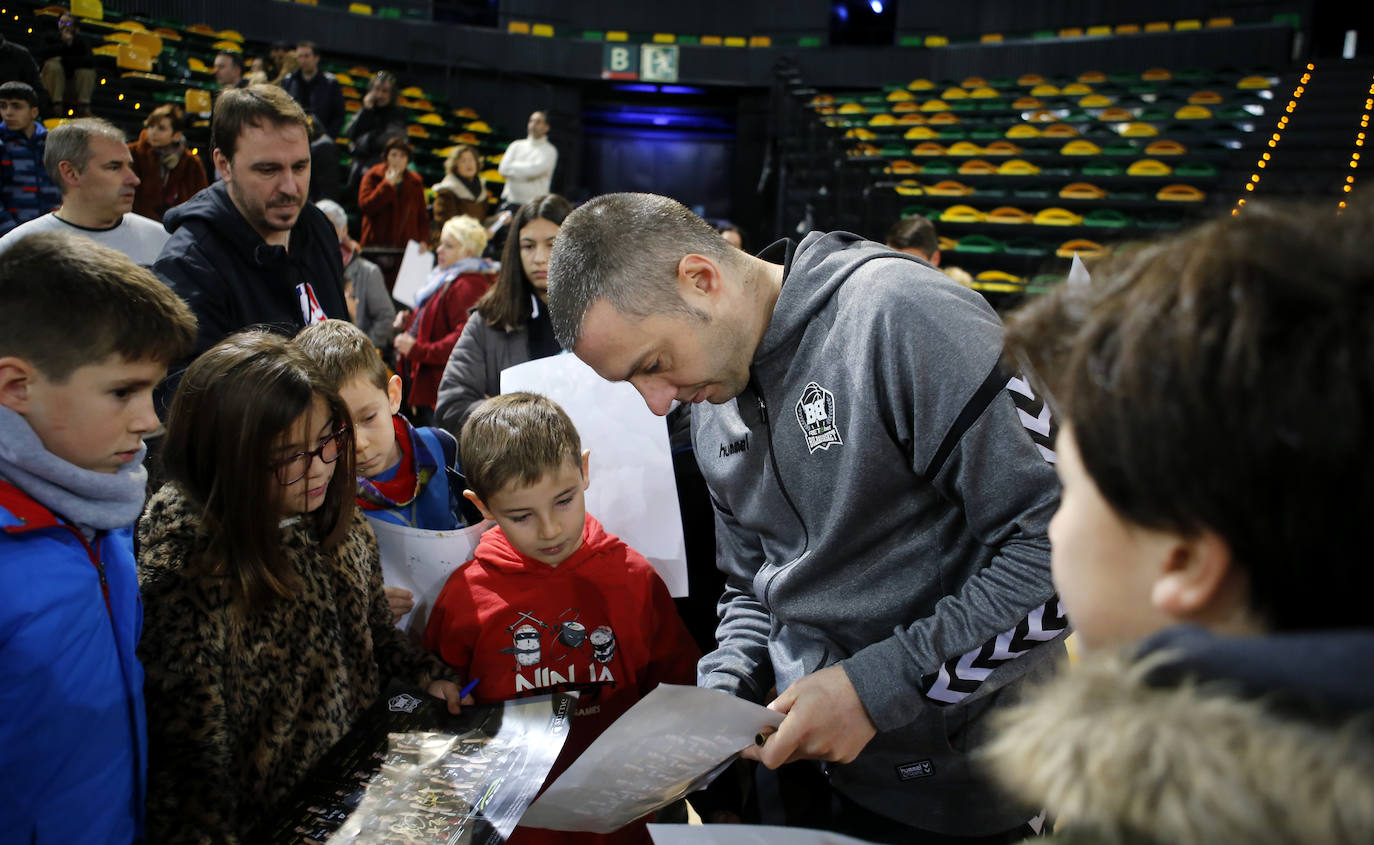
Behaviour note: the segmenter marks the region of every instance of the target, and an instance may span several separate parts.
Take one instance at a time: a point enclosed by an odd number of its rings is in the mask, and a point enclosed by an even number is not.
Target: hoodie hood
[[[898,257],[929,266],[926,262],[847,232],[811,233],[795,246],[790,240],[778,241],[758,254],[761,259],[784,265],[784,282],[767,329],[755,355],[755,361],[759,361],[784,348],[809,324],[813,316],[822,311],[833,296],[865,263],[877,258],[891,259]],[[794,277],[805,277],[809,284],[788,286],[787,280]]]
[[[1374,631],[1341,631],[1224,639],[1195,628],[1169,630],[1147,642],[1135,656],[1117,655],[1089,659],[1055,679],[998,719],[998,735],[985,754],[998,779],[1017,797],[1046,808],[1067,839],[1099,842],[1204,843],[1349,843],[1374,841],[1374,733],[1369,716],[1374,710]]]
[[[475,559],[482,564],[490,566],[503,573],[513,574],[522,573],[548,578],[552,575],[564,576],[574,573],[582,564],[610,546],[619,542],[615,536],[607,533],[596,518],[586,514],[581,546],[555,568],[528,557],[515,549],[498,525],[483,534],[475,553]]]
[[[197,233],[197,239],[212,235],[226,241],[234,252],[251,257],[252,263],[265,268],[278,267],[288,263],[288,249],[268,244],[241,214],[229,196],[226,183],[221,180],[165,213],[163,223],[168,232],[173,234],[183,226]],[[330,233],[334,232],[333,227],[319,210],[307,201],[290,233],[290,251],[301,252],[311,244],[312,230],[319,231],[319,223],[324,223]],[[312,220],[317,215],[320,221]]]

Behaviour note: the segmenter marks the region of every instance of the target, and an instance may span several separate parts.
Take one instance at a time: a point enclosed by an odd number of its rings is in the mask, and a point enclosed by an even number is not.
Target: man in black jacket
[[[262,325],[291,336],[302,327],[327,318],[349,319],[343,291],[341,255],[332,225],[318,209],[306,202],[312,170],[306,116],[298,104],[274,85],[254,85],[222,92],[215,106],[211,127],[214,163],[221,180],[167,214],[163,222],[171,236],[153,268],[191,307],[199,324],[193,358],[236,330]]]
[[[340,136],[346,114],[345,103],[341,87],[334,75],[320,69],[320,56],[317,45],[310,41],[300,41],[296,48],[298,69],[285,77],[281,84],[283,89],[294,98],[311,118],[320,134],[312,139],[310,147],[315,173],[310,199],[337,199],[339,180],[339,156],[334,139]]]
[[[382,160],[383,147],[392,136],[405,136],[407,119],[404,111],[395,102],[397,79],[391,74],[383,70],[374,76],[364,97],[361,109],[356,112],[346,131],[352,160],[349,177],[345,192],[355,196],[362,177],[368,169]]]
[[[0,33],[0,83],[11,81],[21,81],[27,83],[38,93],[40,100],[40,115],[53,116],[53,107],[39,74],[38,66],[29,50],[20,44],[8,41]]]

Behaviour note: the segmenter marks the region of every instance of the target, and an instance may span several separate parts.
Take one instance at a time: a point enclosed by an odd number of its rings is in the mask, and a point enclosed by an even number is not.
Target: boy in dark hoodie
[[[547,780],[551,783],[615,720],[661,682],[692,685],[700,652],[679,618],[666,586],[648,562],[585,512],[584,492],[588,485],[588,456],[570,419],[556,403],[531,393],[514,393],[495,397],[480,404],[463,427],[460,446],[469,489],[463,494],[497,526],[482,536],[473,561],[456,569],[433,606],[423,644],[477,684],[473,697],[482,704],[559,691],[579,690],[578,709],[567,740]],[[514,845],[553,843],[613,844],[650,842],[643,819],[611,834],[565,833],[518,827],[508,841]]]
[[[1368,559],[1367,516],[1374,511],[1374,358],[1374,256],[1368,248],[1374,216],[1368,204],[1344,210],[1252,206],[1168,240],[1119,254],[1094,268],[1091,285],[1065,285],[1021,311],[1009,324],[1008,351],[1040,381],[1063,422],[1057,444],[1063,498],[1050,526],[1053,579],[1084,649],[1085,661],[1001,718],[1001,734],[988,751],[1001,778],[1018,796],[1047,807],[1065,841],[1156,843],[1374,842],[1374,641],[1368,595],[1355,587]]]
[[[123,255],[80,236],[42,232],[23,239],[0,257],[0,597],[0,805],[0,829],[6,842],[125,842],[142,841],[146,750],[142,667],[134,653],[143,619],[132,549],[132,527],[143,506],[146,481],[143,439],[159,429],[151,393],[170,363],[192,346],[195,323],[187,307],[156,278]]]

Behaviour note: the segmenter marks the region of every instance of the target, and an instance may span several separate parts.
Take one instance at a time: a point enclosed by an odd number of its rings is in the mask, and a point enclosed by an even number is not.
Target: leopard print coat
[[[246,620],[230,611],[230,598],[224,582],[187,568],[205,542],[198,529],[198,507],[170,483],[152,497],[139,524],[139,574],[145,608],[145,624],[138,652],[145,668],[149,734],[148,831],[149,843],[238,843],[375,700],[391,676],[422,687],[437,678],[454,679],[454,674],[394,627],[382,587],[377,542],[363,515],[356,513],[348,537],[330,553],[324,552],[303,521],[282,525],[283,541],[303,585],[297,597],[279,600]]]

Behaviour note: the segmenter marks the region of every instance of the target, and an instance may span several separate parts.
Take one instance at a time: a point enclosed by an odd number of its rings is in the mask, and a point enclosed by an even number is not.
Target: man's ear
[[[934,267],[939,268],[941,261],[941,253],[939,249],[936,249],[932,254],[930,258],[930,262]]]
[[[388,379],[387,390],[390,414],[394,416],[400,409],[402,398],[402,381],[399,375],[394,374]]]
[[[584,450],[581,455],[581,467],[583,479],[583,490],[585,491],[589,485],[589,462],[590,450]]]
[[[698,301],[703,297],[715,300],[722,292],[724,280],[720,266],[711,258],[693,253],[684,256],[678,263],[678,275],[679,291],[684,300],[690,304]]]
[[[61,159],[58,163],[59,174],[66,185],[70,188],[79,186],[80,178],[80,173],[71,161]]]
[[[220,148],[214,148],[212,156],[214,166],[219,178],[227,184],[231,181],[230,176],[230,162]]]
[[[486,520],[494,520],[494,517],[485,504],[470,488],[463,491],[463,496],[474,505]]]
[[[1239,597],[1244,608],[1247,597],[1231,595],[1235,590],[1243,588],[1244,579],[1240,578],[1228,546],[1217,533],[1205,530],[1194,537],[1179,537],[1167,553],[1163,566],[1151,592],[1152,602],[1158,610],[1180,620],[1207,616],[1227,608]]]
[[[29,391],[35,372],[31,364],[17,357],[9,356],[0,359],[0,405],[22,415],[27,412],[30,400]]]

